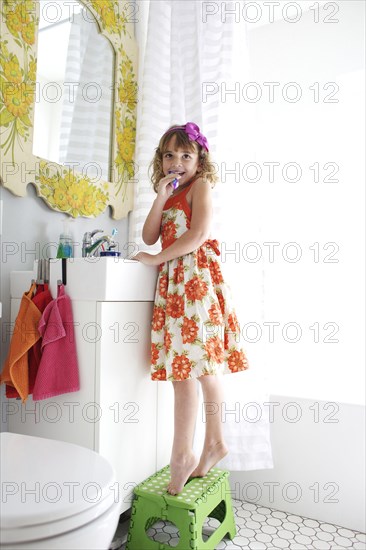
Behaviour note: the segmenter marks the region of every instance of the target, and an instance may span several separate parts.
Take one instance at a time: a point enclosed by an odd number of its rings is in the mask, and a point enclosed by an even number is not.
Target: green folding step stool
[[[146,531],[160,520],[172,522],[179,530],[179,542],[174,548],[180,550],[214,550],[221,540],[226,537],[233,539],[236,534],[236,528],[233,511],[230,486],[228,480],[229,472],[214,467],[204,478],[193,478],[187,482],[180,494],[174,496],[169,494],[166,489],[170,479],[170,466],[168,465],[135,487],[126,550],[167,550],[173,547],[161,542],[155,541],[148,537]],[[217,518],[221,523],[205,542],[202,537],[202,528],[206,517]]]

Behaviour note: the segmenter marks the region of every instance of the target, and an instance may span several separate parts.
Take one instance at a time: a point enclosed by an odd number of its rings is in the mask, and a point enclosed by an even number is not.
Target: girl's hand
[[[173,186],[170,185],[172,181],[176,178],[179,180],[182,177],[178,174],[176,174],[172,173],[165,176],[159,181],[158,188],[158,197],[165,201],[171,196],[174,190]]]
[[[153,266],[158,265],[162,262],[159,259],[159,254],[157,254],[153,255],[145,252],[140,252],[135,256],[129,259],[134,260],[135,260],[145,264]]]

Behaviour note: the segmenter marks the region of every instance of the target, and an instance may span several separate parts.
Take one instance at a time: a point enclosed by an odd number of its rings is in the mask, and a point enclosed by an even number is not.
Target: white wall
[[[245,324],[256,321],[263,331],[258,342],[245,341],[249,359],[254,368],[266,373],[269,393],[359,404],[365,403],[364,335],[365,331],[364,308],[365,193],[364,176],[365,141],[364,128],[364,77],[365,65],[364,36],[365,2],[340,1],[337,23],[324,23],[324,14],[316,24],[312,10],[303,13],[300,22],[294,23],[278,20],[274,23],[253,27],[248,22],[246,39],[253,74],[240,74],[241,66],[238,60],[238,82],[257,82],[263,93],[262,99],[251,105],[241,97],[237,103],[228,94],[225,106],[228,118],[223,126],[221,154],[231,169],[236,161],[242,168],[253,161],[263,170],[259,182],[245,181],[241,172],[239,181],[228,175],[224,184],[222,210],[226,216],[219,239],[232,251],[237,241],[241,253],[247,243],[257,242],[264,259],[263,264],[247,261],[242,252],[237,260],[233,254],[222,257],[236,300],[239,319]],[[285,83],[296,82],[302,92],[301,100],[294,103],[283,100],[282,93]],[[281,169],[291,161],[302,169],[300,180],[293,183],[282,178]],[[287,243],[297,243],[301,258],[293,264],[284,257]],[[333,87],[324,90],[323,86],[333,82],[339,86],[334,103],[323,102]],[[331,171],[322,167],[331,161],[338,167],[335,183],[324,181]],[[266,82],[278,82],[273,103],[268,100]],[[269,181],[267,162],[279,162],[274,181]],[[262,283],[263,319],[258,312],[258,290]],[[273,261],[269,257],[269,246],[263,243],[278,243]],[[320,180],[316,182],[311,168],[317,162],[320,167]],[[319,83],[320,100],[316,103],[311,85]],[[282,333],[289,322],[299,328],[297,342],[294,329]],[[274,340],[270,339],[269,322],[277,323]],[[289,258],[295,252],[293,248],[288,250]],[[249,336],[254,340],[256,333],[252,330]],[[255,254],[253,247],[247,256]]]

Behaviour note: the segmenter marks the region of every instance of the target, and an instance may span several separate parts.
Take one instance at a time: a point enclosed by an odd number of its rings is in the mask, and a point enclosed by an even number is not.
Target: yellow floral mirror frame
[[[36,0],[1,0],[0,78],[0,123],[1,185],[19,197],[26,196],[26,188],[29,183],[35,185],[38,194],[52,209],[77,217],[97,217],[110,205],[113,219],[122,219],[133,207],[133,180],[135,173],[134,155],[136,128],[137,83],[137,46],[134,37],[132,2],[121,0],[78,0],[91,11],[98,23],[101,33],[109,39],[115,51],[114,101],[112,123],[112,152],[111,181],[94,181],[78,171],[32,155],[37,59],[37,40],[40,3]]]

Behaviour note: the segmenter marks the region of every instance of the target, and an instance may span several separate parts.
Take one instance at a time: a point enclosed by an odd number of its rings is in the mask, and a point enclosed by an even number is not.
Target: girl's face
[[[181,175],[179,182],[179,186],[183,185],[189,181],[194,176],[195,176],[199,168],[199,158],[197,152],[190,152],[190,151],[175,147],[175,136],[168,142],[166,150],[163,154],[162,159],[162,166],[164,175],[168,175],[169,171],[172,171]]]

